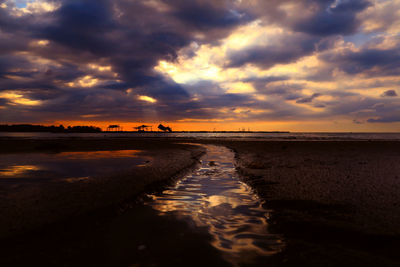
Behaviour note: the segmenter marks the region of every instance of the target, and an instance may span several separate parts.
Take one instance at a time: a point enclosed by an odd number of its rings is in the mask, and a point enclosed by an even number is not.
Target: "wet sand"
[[[254,141],[213,141],[222,145],[228,146],[236,152],[238,170],[243,176],[244,181],[253,187],[262,198],[266,200],[266,205],[275,211],[272,215],[271,222],[275,231],[285,234],[288,244],[286,250],[277,257],[278,265],[336,266],[340,265],[387,266],[398,266],[400,262],[398,251],[400,243],[400,142],[360,141],[274,141],[270,142]]]
[[[197,146],[177,144],[170,142],[162,142],[155,140],[97,139],[72,139],[59,140],[0,139],[0,153],[4,156],[14,153],[32,153],[34,158],[37,152],[58,154],[67,151],[94,151],[132,149],[143,151],[139,156],[146,159],[145,164],[140,166],[134,165],[130,167],[120,169],[113,173],[109,172],[82,180],[71,181],[49,177],[45,179],[12,179],[0,179],[0,208],[1,212],[0,223],[0,238],[16,234],[64,219],[84,214],[88,212],[120,203],[126,199],[130,199],[154,187],[159,187],[169,182],[174,178],[180,177],[198,162],[199,157],[204,153],[203,149]]]
[[[285,251],[265,260],[265,264],[276,266],[348,266],[352,265],[373,266],[399,266],[400,258],[397,251],[400,246],[400,155],[400,141],[261,141],[212,139],[202,140],[184,139],[184,142],[206,143],[227,146],[235,151],[237,168],[245,182],[253,187],[265,202],[265,207],[272,210],[269,225],[270,232],[283,235],[286,243]],[[183,139],[142,139],[114,138],[81,140],[72,138],[68,140],[0,140],[0,153],[46,151],[50,152],[131,149],[144,150],[155,159],[150,166],[135,171],[134,177],[143,179],[127,179],[125,174],[116,179],[103,178],[91,183],[78,183],[66,186],[58,183],[28,191],[24,186],[11,192],[7,186],[1,188],[1,209],[4,213],[2,229],[9,229],[2,235],[18,232],[26,225],[31,229],[50,222],[59,222],[25,234],[13,235],[7,239],[7,245],[2,251],[9,263],[19,256],[53,264],[77,265],[77,260],[82,259],[81,265],[107,265],[109,260],[119,266],[152,264],[161,265],[166,262],[177,265],[189,260],[197,254],[181,255],[171,248],[191,247],[199,253],[194,265],[228,265],[207,241],[207,232],[191,227],[191,223],[176,222],[174,218],[157,216],[152,209],[143,212],[155,223],[150,227],[145,227],[142,219],[135,216],[136,212],[126,200],[148,189],[147,184],[161,184],[195,163],[203,150],[198,147],[173,144]],[[152,241],[156,250],[165,257],[148,262],[152,254],[142,246],[152,232],[158,233],[160,239]],[[116,204],[121,207],[123,216],[115,214],[115,209],[103,209]],[[34,246],[41,237],[43,248],[31,251],[26,248]],[[132,263],[132,257],[125,258],[124,251],[138,260]],[[79,235],[78,249],[70,249],[75,245]],[[46,251],[57,243],[50,253]],[[140,230],[132,233],[132,227]]]

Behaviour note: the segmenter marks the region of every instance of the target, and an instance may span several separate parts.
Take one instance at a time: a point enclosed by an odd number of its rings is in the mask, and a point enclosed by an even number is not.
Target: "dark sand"
[[[133,208],[127,207],[129,220],[123,220],[119,214],[111,223],[109,217],[115,218],[115,213],[99,209],[113,205],[124,206],[127,200],[148,189],[148,185],[170,180],[195,163],[203,149],[191,146],[173,144],[177,142],[210,143],[224,145],[234,150],[237,157],[237,167],[246,183],[250,184],[266,202],[266,207],[274,210],[270,223],[273,231],[285,236],[287,247],[282,253],[272,257],[265,265],[283,266],[399,266],[400,224],[400,142],[383,141],[233,141],[218,139],[199,140],[165,139],[141,139],[115,138],[81,140],[77,139],[45,141],[6,139],[0,139],[0,153],[35,151],[74,151],[134,149],[144,150],[155,158],[150,166],[122,174],[116,178],[102,177],[88,183],[64,184],[54,184],[38,187],[22,186],[11,192],[5,184],[1,190],[1,229],[3,235],[58,221],[58,223],[24,234],[15,235],[3,240],[8,245],[1,249],[7,264],[24,255],[26,260],[16,262],[43,261],[49,264],[77,265],[77,259],[82,259],[81,265],[107,265],[156,264],[183,265],[184,261],[194,257],[194,265],[225,264],[214,250],[204,243],[196,243],[204,233],[196,232],[186,224],[178,225],[167,218],[159,218],[150,211],[144,213],[154,217],[154,226],[146,229],[140,225],[140,218],[135,218]],[[149,261],[145,254],[150,252],[140,245],[148,236],[149,231],[158,233],[160,240],[152,240],[164,258]],[[173,248],[186,248],[191,247],[199,254],[177,255]],[[124,236],[130,226],[139,229],[136,236]],[[42,237],[43,249],[28,251]],[[77,234],[83,240],[72,250]],[[132,263],[132,257],[124,258],[129,252],[137,260]],[[82,238],[82,232],[88,233]]]
[[[275,210],[271,219],[275,230],[286,235],[287,248],[282,254],[275,257],[280,265],[335,266],[344,265],[378,266],[399,266],[400,258],[398,251],[400,244],[400,142],[360,141],[276,141],[269,142],[254,141],[213,141],[229,147],[236,152],[238,169],[246,183],[250,184],[266,202],[266,206]]]

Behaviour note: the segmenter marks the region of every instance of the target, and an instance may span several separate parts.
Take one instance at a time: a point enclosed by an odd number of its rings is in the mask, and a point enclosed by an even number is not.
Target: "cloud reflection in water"
[[[70,182],[86,180],[91,177],[103,175],[108,175],[117,174],[122,171],[135,167],[145,166],[145,162],[151,157],[141,155],[139,150],[115,150],[113,151],[88,151],[72,152],[50,153],[28,153],[6,154],[2,155],[0,162],[0,178],[8,179],[21,178],[28,178],[33,181],[35,179],[65,179]]]
[[[269,233],[267,220],[270,211],[262,207],[262,202],[249,186],[241,182],[238,178],[233,164],[235,155],[225,147],[207,146],[208,152],[203,161],[200,169],[181,180],[173,187],[169,188],[158,195],[149,195],[153,199],[147,203],[162,214],[171,213],[179,216],[189,216],[198,227],[206,226],[213,237],[212,245],[224,253],[229,260],[235,263],[250,262],[253,258],[272,255],[280,251],[283,247],[282,236]]]

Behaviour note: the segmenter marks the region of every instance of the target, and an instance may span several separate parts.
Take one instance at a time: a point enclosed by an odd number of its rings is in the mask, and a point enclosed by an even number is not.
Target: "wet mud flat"
[[[234,154],[225,147],[207,146],[208,152],[196,171],[189,173],[175,184],[151,194],[141,195],[141,198],[133,197],[108,208],[94,210],[28,231],[2,239],[0,263],[4,265],[19,265],[37,263],[44,265],[73,265],[130,266],[134,265],[179,266],[187,265],[196,266],[228,266],[240,264],[259,266],[284,247],[281,236],[268,231],[268,219],[270,211],[264,208],[262,200],[246,185],[240,181],[234,166]],[[194,148],[189,146],[191,152],[204,152],[202,147]],[[91,194],[86,200],[91,201],[95,200]],[[60,207],[65,208],[65,203],[57,202]]]
[[[131,140],[96,140],[92,139],[46,140],[0,140],[3,145],[0,149],[1,156],[0,187],[0,237],[5,237],[28,231],[35,228],[62,220],[82,215],[95,210],[115,205],[133,197],[151,188],[161,186],[193,167],[204,152],[200,147],[155,141]]]
[[[398,251],[400,244],[399,202],[400,142],[386,141],[263,141],[208,139],[140,139],[118,138],[81,140],[72,138],[61,142],[57,140],[23,141],[24,146],[11,149],[19,140],[6,143],[9,149],[0,149],[1,153],[81,151],[130,149],[135,150],[175,150],[177,141],[221,145],[235,151],[237,165],[228,167],[238,169],[242,180],[257,192],[258,203],[255,207],[255,213],[259,215],[259,203],[265,211],[261,211],[261,217],[267,218],[264,228],[266,236],[271,237],[269,245],[275,248],[275,252],[267,256],[245,252],[250,259],[244,262],[232,261],[236,252],[232,252],[235,246],[225,241],[244,238],[256,240],[261,234],[239,233],[256,227],[241,228],[237,233],[218,228],[225,223],[205,224],[199,219],[203,216],[205,222],[213,221],[206,217],[213,212],[234,216],[226,212],[236,208],[228,196],[218,205],[207,205],[219,199],[207,199],[207,194],[198,191],[202,184],[183,179],[180,183],[166,188],[164,183],[156,192],[138,199],[134,197],[130,199],[112,198],[115,203],[107,208],[92,209],[97,201],[104,204],[98,195],[84,195],[91,208],[35,230],[1,239],[0,265],[24,264],[41,262],[47,265],[147,266],[184,265],[189,263],[194,266],[223,266],[232,264],[262,266],[398,266],[400,262]],[[182,166],[182,160],[193,159],[193,147],[182,148],[185,152],[175,159],[174,166]],[[119,196],[125,191],[124,181],[117,187],[106,188],[103,183],[95,190],[114,192]],[[193,175],[214,174],[211,158],[201,172],[195,171]],[[158,168],[155,172],[161,180],[166,169]],[[283,247],[277,246],[277,238],[285,243]],[[58,205],[48,209],[53,212],[59,209]],[[57,196],[45,200],[50,204]],[[179,186],[184,186],[185,192],[180,191]],[[77,201],[75,207],[85,202]],[[200,209],[196,203],[203,203]],[[251,223],[261,221],[250,219]],[[74,183],[81,186],[86,183]],[[35,211],[30,215],[40,214]]]
[[[229,147],[236,152],[237,167],[245,182],[252,186],[274,212],[271,217],[271,228],[285,236],[287,244],[286,248],[278,257],[279,265],[336,266],[340,265],[385,266],[398,266],[400,262],[398,251],[400,243],[400,142],[391,141],[234,141],[214,140],[210,142]]]
[[[189,223],[189,217],[185,220],[178,220],[172,215],[161,216],[150,207],[132,202],[128,206],[112,207],[88,213],[35,229],[24,234],[2,239],[0,255],[0,265],[5,266],[24,266],[28,265],[53,266],[188,266],[232,266],[223,259],[218,250],[210,245],[211,239],[206,229],[195,227]]]

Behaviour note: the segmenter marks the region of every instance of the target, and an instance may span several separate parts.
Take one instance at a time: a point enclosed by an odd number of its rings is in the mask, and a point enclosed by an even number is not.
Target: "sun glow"
[[[39,46],[47,46],[50,42],[47,40],[40,40],[35,43]]]
[[[265,68],[252,64],[248,64],[238,67],[229,67],[229,54],[244,49],[250,49],[256,46],[260,47],[270,45],[277,46],[274,36],[281,36],[285,34],[294,35],[295,33],[289,32],[285,32],[279,27],[270,25],[266,26],[259,21],[254,21],[244,26],[240,27],[217,45],[204,44],[200,45],[193,43],[179,51],[177,60],[173,62],[162,60],[154,69],[160,73],[172,79],[176,82],[182,84],[193,84],[201,80],[211,81],[218,84],[222,89],[224,93],[245,94],[255,94],[257,91],[252,84],[243,80],[274,76],[289,76],[293,79],[303,82],[306,76],[312,71],[316,70],[323,65],[316,55],[305,56],[294,62],[286,64],[277,64],[269,68]],[[253,97],[257,100],[264,100],[265,96],[260,95]]]
[[[151,97],[142,95],[139,95],[138,98],[139,100],[151,103],[156,103],[157,101],[157,100]]]
[[[90,75],[86,75],[86,76],[80,78],[72,82],[67,83],[68,86],[73,87],[92,87],[98,84],[99,80]]]
[[[33,106],[41,105],[42,103],[42,101],[38,100],[34,100],[24,97],[24,95],[17,93],[13,92],[9,92],[5,91],[0,93],[0,98],[4,98],[8,99],[11,103],[15,105],[16,104],[22,105]]]
[[[104,65],[92,64],[87,65],[92,69],[94,69],[102,72],[107,71],[111,71],[112,67],[108,65]]]
[[[254,93],[255,91],[254,87],[249,83],[237,82],[235,83],[231,83],[223,84],[222,87],[227,89],[226,92],[227,93],[234,93],[239,94],[250,93]]]

